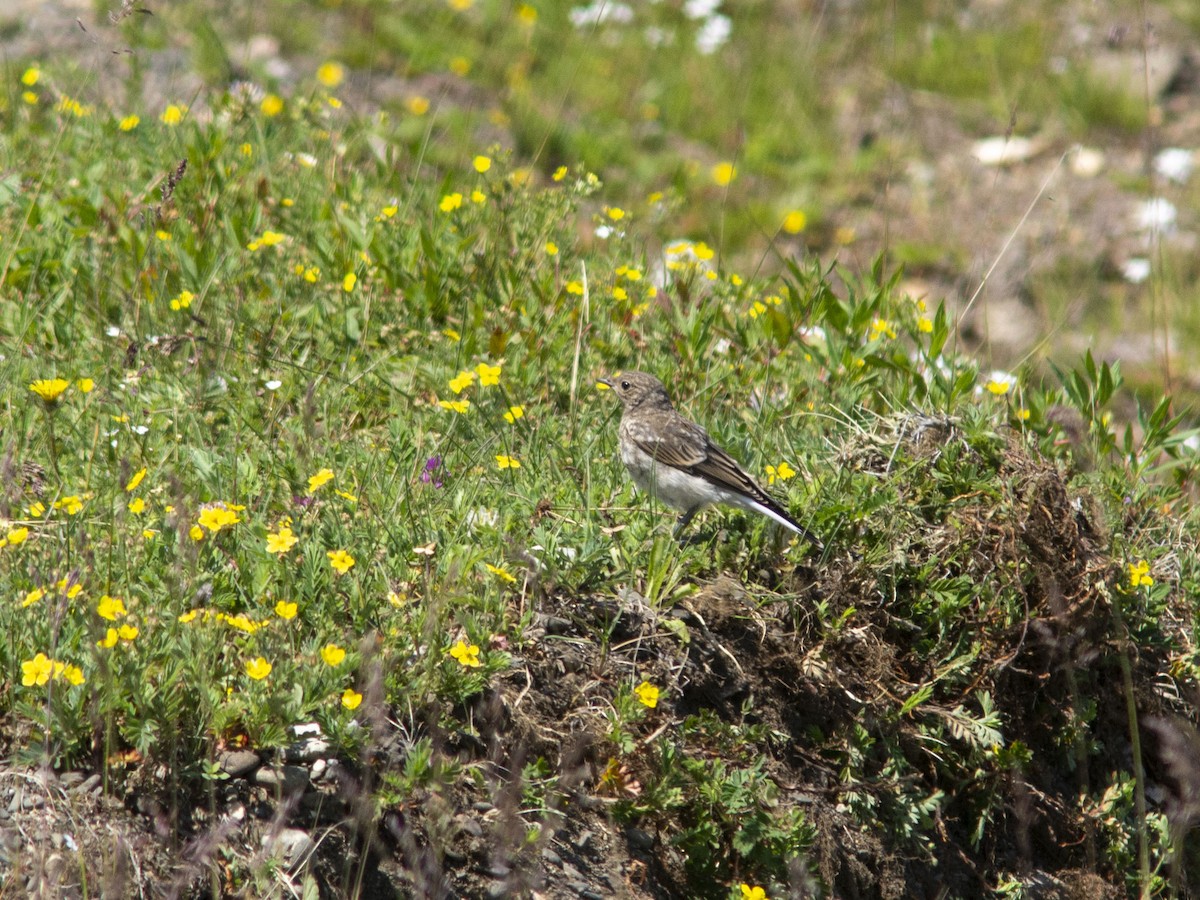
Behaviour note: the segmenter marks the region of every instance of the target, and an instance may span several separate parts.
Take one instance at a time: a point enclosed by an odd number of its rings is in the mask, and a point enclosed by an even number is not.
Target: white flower
[[[1190,176],[1194,162],[1194,151],[1181,148],[1168,148],[1159,152],[1154,159],[1153,166],[1156,173],[1163,178],[1181,184],[1187,181]]]
[[[1151,264],[1149,259],[1137,257],[1127,260],[1122,267],[1122,274],[1127,281],[1134,284],[1139,284],[1145,281],[1151,275]]]
[[[1141,204],[1137,207],[1135,218],[1138,228],[1143,231],[1153,233],[1170,233],[1174,231],[1177,217],[1177,211],[1175,206],[1164,198],[1154,198]]]
[[[731,21],[727,16],[716,14],[704,21],[697,33],[695,41],[697,51],[703,55],[710,55],[729,41],[732,26]]]
[[[282,381],[277,379],[273,379],[266,382],[265,385],[266,389],[273,391],[278,390],[282,385]]]
[[[721,0],[687,0],[683,7],[684,15],[693,20],[705,19],[713,15],[717,10],[720,5]]]

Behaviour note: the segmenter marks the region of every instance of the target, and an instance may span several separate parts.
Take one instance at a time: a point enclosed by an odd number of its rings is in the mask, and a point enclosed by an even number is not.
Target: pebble
[[[545,848],[542,852],[542,856],[544,860],[557,867],[562,867],[563,863],[561,856],[555,851],[549,848]]]
[[[653,848],[655,844],[655,837],[648,832],[642,829],[634,827],[629,827],[625,829],[625,836],[630,845],[636,849],[643,850],[649,850]]]
[[[276,792],[280,792],[284,795],[292,795],[304,792],[309,785],[309,777],[306,769],[291,764],[281,766],[263,766],[256,771],[254,777],[255,784]]]
[[[260,766],[261,760],[257,753],[252,750],[242,750],[224,751],[218,758],[218,764],[221,771],[232,778],[246,777]]]
[[[284,756],[288,762],[309,763],[329,754],[330,749],[329,742],[317,737],[311,737],[292,744],[285,749]]]
[[[59,780],[62,787],[69,790],[81,784],[85,779],[84,773],[77,771],[69,771],[61,775]]]
[[[282,859],[289,868],[302,864],[306,864],[316,848],[316,844],[306,831],[294,828],[285,828],[275,833],[264,835],[262,839],[262,846],[269,855]]]
[[[581,883],[587,886],[584,875],[579,870],[569,863],[563,862],[562,869],[564,876],[576,883]]]
[[[582,852],[588,852],[592,846],[594,835],[590,830],[585,830],[572,840],[573,845]]]
[[[314,760],[310,768],[310,777],[315,781],[319,781],[325,773],[328,766],[328,764],[324,758]]]
[[[99,793],[102,787],[102,777],[98,774],[92,774],[79,784],[75,790],[76,793],[81,794]]]

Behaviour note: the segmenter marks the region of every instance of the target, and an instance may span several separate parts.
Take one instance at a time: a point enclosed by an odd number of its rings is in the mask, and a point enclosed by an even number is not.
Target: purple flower
[[[437,476],[438,472],[442,465],[442,458],[439,456],[434,456],[427,459],[425,465],[420,477],[423,483],[432,484],[434,488],[441,488],[444,482]]]

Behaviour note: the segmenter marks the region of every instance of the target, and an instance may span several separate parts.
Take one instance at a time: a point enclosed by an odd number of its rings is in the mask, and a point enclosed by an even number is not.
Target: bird
[[[701,509],[712,504],[724,504],[765,515],[823,550],[823,544],[807,529],[801,525],[746,472],[727,452],[714,443],[706,431],[676,410],[662,382],[651,374],[628,370],[597,381],[613,390],[623,407],[619,430],[619,451],[621,459],[638,488],[653,495],[666,504],[681,511],[674,533],[677,538]]]

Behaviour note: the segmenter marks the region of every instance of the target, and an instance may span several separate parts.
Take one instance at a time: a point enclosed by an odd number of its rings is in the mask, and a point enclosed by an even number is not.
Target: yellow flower
[[[716,185],[722,187],[728,186],[735,179],[737,174],[735,166],[728,161],[719,163],[712,168],[711,173],[711,177]]]
[[[502,567],[496,566],[489,563],[485,563],[486,569],[500,579],[509,583],[517,583],[517,578]]]
[[[560,182],[565,178],[568,173],[568,168],[564,165],[556,168],[556,169],[552,175],[552,180],[556,182]]]
[[[144,498],[138,497],[133,499],[128,503],[127,507],[130,513],[136,515],[140,515],[145,509],[146,504]]]
[[[346,656],[346,651],[338,645],[330,643],[324,646],[320,651],[320,655],[323,661],[330,667],[337,667],[343,662]]]
[[[6,536],[7,544],[11,546],[15,546],[24,542],[28,539],[29,533],[29,527],[21,526],[11,529]]]
[[[492,366],[482,361],[475,370],[479,377],[481,386],[485,387],[498,385],[501,372],[501,366]]]
[[[803,231],[807,224],[807,218],[805,212],[798,210],[792,210],[787,213],[783,220],[782,227],[784,231],[790,234],[797,234]]]
[[[22,662],[22,684],[26,686],[43,685],[49,681],[54,671],[54,662],[43,653],[39,652],[33,659]]]
[[[251,679],[258,680],[263,680],[269,675],[273,667],[271,663],[260,656],[252,660],[248,660],[245,664],[245,669],[247,674]]]
[[[199,611],[196,610],[192,610],[183,614],[178,617],[178,621],[181,623],[189,623],[197,618]]]
[[[459,394],[473,383],[476,376],[474,372],[468,371],[462,371],[454,378],[450,380],[449,387],[455,394]]]
[[[198,517],[198,524],[211,532],[216,533],[226,526],[231,526],[241,521],[234,510],[221,506],[212,506],[203,510]]]
[[[897,335],[891,322],[885,319],[877,318],[872,321],[870,329],[870,339],[874,340],[885,336],[891,339],[895,339]]]
[[[21,95],[23,102],[29,105],[36,105],[39,99],[37,94],[31,91],[24,91]]]
[[[460,77],[464,77],[470,72],[471,66],[471,60],[461,56],[456,56],[449,61],[449,70]]]
[[[584,292],[583,285],[577,281],[570,281],[564,286],[567,293],[575,295],[582,296]]]
[[[473,160],[473,168],[480,173],[486,173],[491,167],[492,161],[488,156],[482,155],[476,155]]]
[[[463,197],[461,193],[455,192],[442,197],[439,203],[439,209],[444,212],[451,212],[461,207],[463,201]]]
[[[353,291],[357,281],[357,275],[353,272],[348,272],[344,277],[342,283],[342,288],[344,292],[348,293]]]
[[[470,405],[470,401],[465,399],[453,401],[439,400],[438,405],[443,408],[454,411],[460,414],[465,414],[468,410]]]
[[[119,637],[116,629],[111,627],[106,630],[105,637],[97,642],[97,646],[107,649],[114,647],[118,643]]]
[[[192,525],[189,529],[189,537],[194,541],[198,542],[204,539],[204,533],[202,529],[199,525]]]
[[[481,663],[479,657],[480,648],[475,644],[468,645],[460,639],[448,652],[450,656],[459,662],[461,666],[475,668],[480,667]]]
[[[83,684],[85,680],[82,670],[77,666],[68,664],[61,667],[61,676],[72,685],[77,686]]]
[[[422,116],[427,113],[430,107],[430,101],[426,98],[420,95],[411,97],[404,103],[410,113],[416,116]]]
[[[619,221],[624,218],[626,214],[624,210],[618,207],[612,207],[610,208],[605,208],[605,212],[611,221]]]
[[[161,115],[161,121],[165,124],[172,127],[177,125],[181,122],[186,111],[186,106],[171,104],[166,107]]]
[[[100,598],[97,608],[97,614],[106,620],[113,621],[128,614],[127,610],[121,598],[117,597],[113,597],[106,594]]]
[[[277,615],[284,620],[291,620],[297,615],[298,609],[298,603],[281,600],[276,603],[274,608]]]
[[[274,94],[269,94],[260,102],[260,109],[267,117],[273,117],[282,112],[284,105],[283,99]]]
[[[645,706],[652,709],[656,707],[659,697],[659,689],[648,681],[644,681],[635,688],[634,692],[640,702]]]
[[[330,561],[331,566],[340,574],[344,574],[355,565],[355,560],[347,551],[340,549],[333,551],[327,551],[327,555]]]
[[[341,84],[345,77],[345,68],[339,63],[335,61],[327,61],[318,68],[316,74],[317,80],[323,85],[330,88],[334,88]]]
[[[328,468],[323,468],[308,479],[308,493],[313,493],[319,488],[330,481],[334,478],[334,474],[332,470]]]
[[[342,705],[349,710],[354,710],[361,704],[363,697],[362,693],[355,692],[352,688],[347,688],[343,693],[341,700]]]
[[[536,8],[527,3],[520,3],[516,9],[516,15],[520,23],[525,26],[531,26],[536,23],[538,15]]]
[[[76,515],[82,511],[83,505],[82,498],[77,495],[69,495],[59,499],[53,504],[55,509],[62,509],[70,516]]]
[[[136,128],[140,123],[140,117],[135,114],[132,114],[121,119],[118,126],[121,131],[127,132]]]
[[[766,468],[769,485],[774,484],[776,480],[784,481],[793,477],[797,474],[786,461],[777,466],[769,465]]]
[[[141,483],[147,473],[147,469],[143,467],[135,473],[131,477],[125,487],[125,492],[130,492],[136,489]]]
[[[474,189],[470,195],[472,202],[478,205],[485,203],[487,199],[487,194],[477,189]]]
[[[139,635],[139,629],[135,626],[126,624],[122,624],[116,629],[118,636],[123,640],[128,641],[132,641]]]
[[[66,380],[61,378],[53,379],[40,379],[29,385],[29,389],[40,397],[45,403],[50,404],[56,402],[67,389],[70,383]]]
[[[35,65],[28,68],[24,71],[21,77],[21,83],[26,86],[31,87],[37,84],[40,78],[40,69]]]
[[[22,602],[22,608],[26,608],[37,602],[45,596],[46,591],[43,588],[39,587],[27,592]]]
[[[516,469],[521,467],[521,463],[514,457],[502,454],[495,457],[498,466],[501,470],[508,469]]]
[[[1143,585],[1150,586],[1155,583],[1153,578],[1149,574],[1149,564],[1144,560],[1140,560],[1135,563],[1131,562],[1127,564],[1131,586],[1136,588]]]
[[[290,527],[286,526],[282,526],[278,531],[267,535],[267,552],[281,555],[288,552],[298,542],[298,538],[295,536]]]
[[[769,900],[764,889],[760,886],[753,886],[743,883],[740,886],[743,900]]]
[[[933,322],[928,316],[920,316],[917,323],[918,331],[922,333],[931,333],[933,330]]]
[[[556,256],[559,252],[559,248],[553,241],[547,241],[544,246],[544,252],[550,256]]]
[[[525,414],[524,411],[523,406],[518,405],[514,406],[511,406],[508,411],[504,413],[504,419],[510,424],[514,424],[516,420],[523,418]]]
[[[167,231],[159,228],[155,233],[156,238],[158,241],[166,243],[172,241],[172,235]]]

